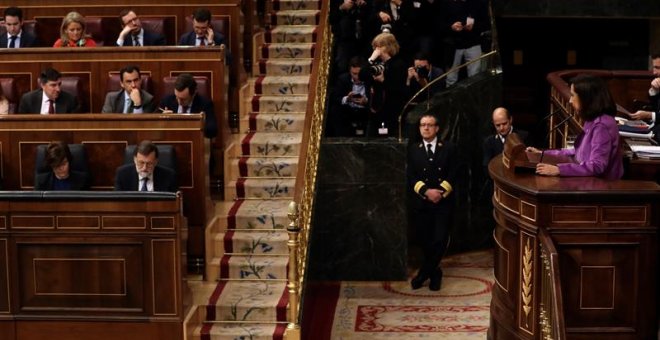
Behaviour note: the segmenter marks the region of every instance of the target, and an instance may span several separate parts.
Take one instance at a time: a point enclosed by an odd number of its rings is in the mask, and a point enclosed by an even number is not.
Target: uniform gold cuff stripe
[[[439,185],[446,191],[443,193],[443,197],[447,197],[452,191],[453,189],[450,183],[446,181],[444,181]]]
[[[419,194],[419,190],[424,186],[425,186],[425,183],[423,181],[420,181],[416,182],[416,183],[414,187],[414,191]]]

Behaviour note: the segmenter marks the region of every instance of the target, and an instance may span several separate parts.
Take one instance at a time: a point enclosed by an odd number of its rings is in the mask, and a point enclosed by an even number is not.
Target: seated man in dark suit
[[[153,101],[153,96],[141,88],[141,78],[140,69],[136,66],[130,65],[122,68],[119,72],[121,90],[111,92],[107,93],[102,111],[102,113],[152,113],[155,109],[155,104]]]
[[[330,130],[335,129],[334,134],[341,136],[366,136],[366,127],[369,116],[369,105],[371,94],[371,83],[372,79],[363,67],[365,63],[361,57],[355,56],[350,59],[349,64],[349,71],[338,76],[336,84],[333,90],[333,107],[331,116],[328,124]]]
[[[486,138],[483,143],[483,164],[486,174],[488,174],[487,168],[491,159],[500,154],[503,150],[506,138],[510,133],[514,132],[519,135],[521,140],[526,140],[528,134],[526,131],[518,129],[514,130],[512,125],[513,119],[507,109],[502,107],[498,107],[493,111],[492,118],[492,123],[496,130],[496,134]]]
[[[4,10],[4,25],[7,33],[0,36],[0,48],[13,48],[36,47],[39,45],[36,37],[22,29],[23,23],[23,13],[21,9],[16,7],[9,7]]]
[[[72,162],[72,154],[67,144],[60,141],[56,141],[50,143],[47,147],[45,155],[45,164],[52,170],[44,173],[38,174],[35,180],[35,190],[84,190],[89,189],[90,183],[90,179],[87,173],[71,170],[69,169]]]
[[[117,46],[163,46],[167,44],[166,39],[163,35],[143,29],[139,18],[133,9],[125,9],[120,12],[119,16],[122,27],[122,30],[119,35],[116,42]]]
[[[133,156],[134,164],[126,164],[118,168],[116,172],[115,183],[115,190],[120,191],[152,191],[175,192],[178,190],[175,173],[172,169],[158,165],[158,148],[150,141],[143,141],[136,146]]]
[[[183,34],[180,38],[179,45],[184,46],[214,46],[224,44],[225,42],[224,36],[220,33],[214,30],[211,24],[212,16],[210,11],[205,8],[198,8],[193,13],[193,31]]]
[[[61,90],[61,74],[56,70],[52,68],[48,68],[41,73],[39,80],[41,88],[27,93],[22,96],[19,104],[18,113],[46,114],[65,113],[78,113],[79,105],[75,96],[66,92]]]
[[[174,85],[174,94],[161,98],[160,107],[164,109],[163,113],[203,113],[205,124],[204,133],[206,138],[213,138],[217,136],[218,130],[217,122],[214,111],[214,106],[212,101],[196,93],[197,89],[197,83],[192,75],[187,73],[183,73],[177,76]]]

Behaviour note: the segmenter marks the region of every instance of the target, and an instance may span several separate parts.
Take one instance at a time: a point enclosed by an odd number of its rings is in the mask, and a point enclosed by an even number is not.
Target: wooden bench
[[[149,114],[135,115],[113,114],[62,114],[58,115],[0,115],[0,172],[4,178],[4,190],[32,190],[34,183],[34,171],[37,146],[55,140],[61,140],[71,144],[84,144],[87,153],[89,170],[92,175],[92,190],[112,190],[114,186],[115,169],[124,163],[124,150],[127,145],[136,144],[145,139],[151,140],[155,143],[172,145],[176,152],[177,164],[176,168],[178,183],[183,196],[183,212],[190,226],[188,240],[188,256],[192,258],[202,258],[204,254],[204,227],[213,213],[209,192],[208,161],[203,133],[202,114],[188,115],[173,114],[163,115]]]
[[[190,293],[184,281],[185,267],[180,258],[183,252],[182,233],[187,226],[181,212],[181,196],[174,193],[140,193],[127,194],[116,192],[14,192],[0,191],[0,333],[3,339],[66,339],[77,338],[112,339],[183,339],[182,325],[188,306],[183,305]]]

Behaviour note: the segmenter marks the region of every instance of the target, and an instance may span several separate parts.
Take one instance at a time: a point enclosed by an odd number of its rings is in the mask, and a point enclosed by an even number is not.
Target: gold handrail
[[[289,296],[289,304],[288,325],[284,336],[286,340],[298,340],[302,337],[300,332],[302,301],[304,295],[306,266],[313,205],[314,201],[319,151],[323,127],[324,114],[326,109],[327,84],[329,73],[332,37],[327,20],[329,9],[329,2],[324,0],[317,32],[318,39],[311,73],[305,123],[298,164],[299,168],[296,180],[294,198],[289,212],[291,221],[290,226],[287,230],[289,235],[289,273],[287,285]]]
[[[399,131],[398,132],[398,138],[399,142],[402,142],[402,124],[403,118],[406,113],[406,109],[424,92],[437,82],[446,78],[450,74],[454,72],[459,72],[463,68],[474,63],[479,62],[494,55],[498,54],[498,50],[493,50],[493,51],[483,54],[478,58],[464,63],[458,66],[452,68],[448,71],[439,76],[438,78],[434,79],[416,93],[411,98],[404,106],[398,118]],[[430,108],[430,102],[427,98],[427,109]]]

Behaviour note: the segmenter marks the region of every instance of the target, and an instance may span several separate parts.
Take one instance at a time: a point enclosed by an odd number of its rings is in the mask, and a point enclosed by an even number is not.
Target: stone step
[[[275,76],[267,75],[257,77],[254,82],[254,89],[253,93],[256,95],[300,95],[302,94],[307,95],[309,86],[310,76],[306,75],[298,76]]]
[[[284,230],[258,231],[234,230],[229,230],[222,234],[217,234],[214,241],[215,254],[248,254],[271,255],[288,255],[288,248],[287,244],[288,238],[288,233]]]
[[[318,25],[320,17],[320,10],[304,10],[282,10],[275,12],[271,14],[271,25]]]
[[[213,322],[207,322],[193,330],[193,340],[235,340],[239,339],[262,340],[281,340],[286,329],[286,323],[256,324],[257,323],[244,324]]]
[[[258,61],[259,70],[259,74],[278,75],[309,75],[311,72],[313,59],[309,58],[302,58],[298,59],[262,59]]]
[[[295,177],[297,173],[298,157],[243,157],[239,158],[230,159],[230,165],[229,170],[232,174],[227,178],[236,179],[239,177]]]
[[[220,270],[220,275],[219,279],[246,280],[286,280],[287,276],[287,268],[289,259],[288,255],[261,256],[257,255],[225,255],[220,258],[213,258],[208,265],[219,266]]]
[[[266,43],[312,43],[316,41],[316,31],[317,27],[314,25],[280,25],[266,31],[264,37]]]
[[[205,304],[199,307],[204,308],[204,318],[208,321],[245,321],[282,322],[286,321],[286,313],[288,297],[288,292],[286,288],[286,281],[264,280],[259,281],[239,280],[229,281],[223,280],[218,282],[215,289]]]
[[[225,191],[225,199],[239,199],[246,198],[253,199],[257,198],[261,199],[286,198],[292,198],[294,193],[295,183],[295,178],[240,178],[226,184]]]
[[[289,113],[259,113],[243,116],[240,121],[239,128],[241,132],[247,132],[251,131],[262,132],[302,132],[304,128],[305,118],[305,114],[298,112],[293,112]]]
[[[308,96],[306,95],[288,95],[284,96],[264,95],[254,95],[251,100],[252,112],[306,112]]]
[[[249,132],[241,141],[241,147],[239,151],[241,156],[296,156],[299,154],[300,146],[302,139],[302,132],[296,132],[284,133],[276,132]]]
[[[314,56],[315,43],[266,43],[260,47],[261,58],[270,60],[275,59],[288,59],[311,58],[315,57]]]
[[[277,11],[282,10],[295,10],[316,9],[321,9],[321,2],[316,0],[272,0],[272,9]]]

